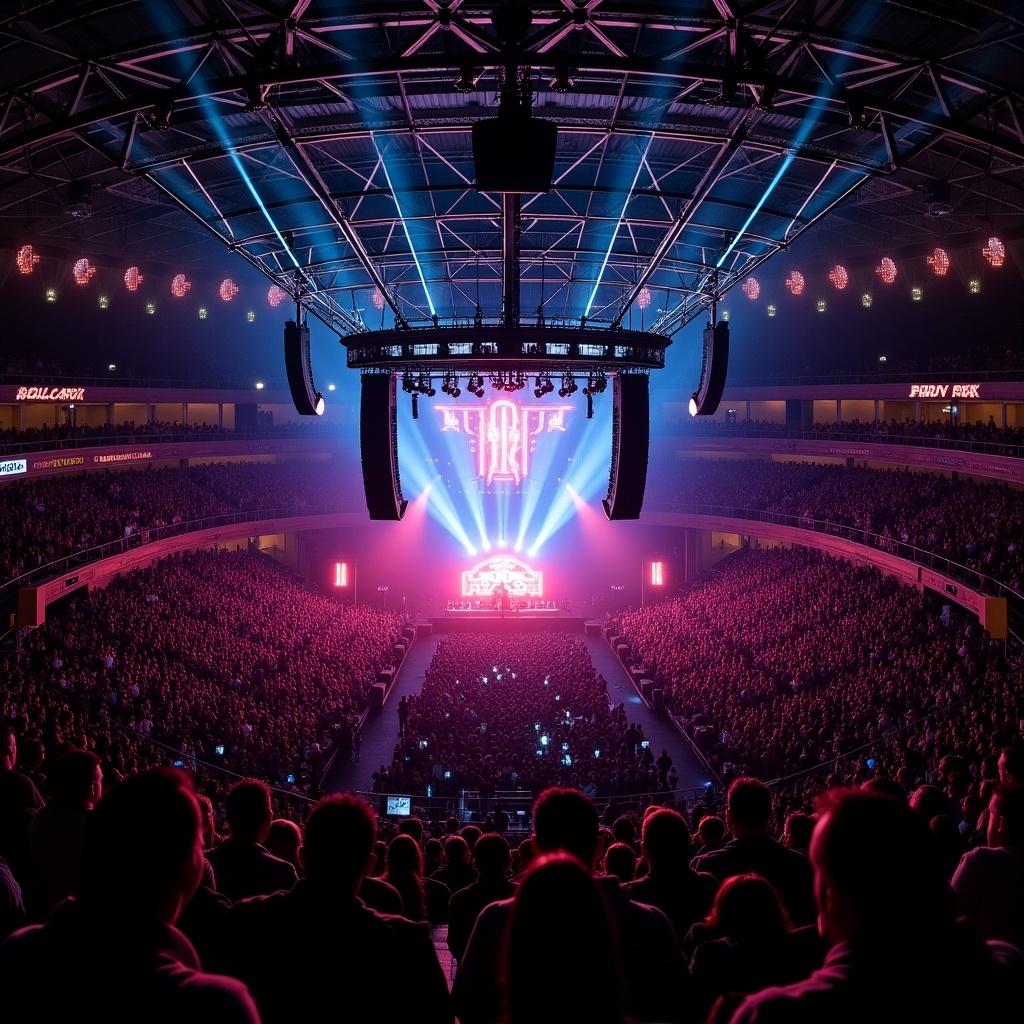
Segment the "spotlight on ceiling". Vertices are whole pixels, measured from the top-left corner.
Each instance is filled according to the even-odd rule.
[[[471,66],[463,66],[460,70],[459,76],[454,85],[454,89],[458,92],[466,94],[476,91],[479,75],[476,69]]]
[[[847,110],[849,127],[854,130],[859,130],[865,127],[866,121],[866,115],[863,101],[855,98],[851,98],[847,100]]]
[[[261,111],[266,108],[267,104],[266,97],[266,89],[253,77],[247,77],[243,84],[246,100],[244,111],[252,113]]]
[[[150,121],[150,127],[155,130],[165,130],[169,129],[171,117],[174,110],[174,98],[164,93],[154,103]]]
[[[572,92],[574,88],[574,81],[568,68],[564,66],[559,66],[554,69],[554,75],[550,82],[550,87],[555,93],[562,94],[566,94]]]

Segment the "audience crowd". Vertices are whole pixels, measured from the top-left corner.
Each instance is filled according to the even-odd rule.
[[[957,794],[955,817],[961,819],[960,799],[995,776],[1000,748],[1020,742],[1024,719],[1024,693],[1019,684],[1019,665],[971,619],[872,567],[856,566],[813,550],[745,550],[680,596],[617,615],[611,627],[625,638],[643,671],[664,689],[666,702],[721,775],[746,774],[784,782],[791,809],[799,809],[828,779],[859,783],[880,775],[897,781],[906,791],[927,783]]]
[[[524,790],[535,795],[548,785],[572,785],[602,797],[619,791],[632,794],[658,789],[658,774],[649,752],[636,741],[627,746],[626,737],[630,727],[622,704],[610,705],[606,680],[596,672],[584,641],[578,635],[553,633],[473,636],[470,643],[464,634],[441,635],[420,694],[414,699],[391,767],[387,771],[387,784],[396,791],[439,796],[454,795],[465,789],[477,790],[486,801],[500,791]]]
[[[66,615],[54,616],[26,638],[21,656],[7,655],[1,670],[0,717],[16,723],[21,741],[54,752],[68,744],[91,747],[102,759],[107,778],[118,778],[170,759],[202,774],[204,765],[231,773],[256,776],[297,793],[313,743],[329,747],[338,731],[351,733],[368,707],[370,689],[379,672],[392,664],[403,622],[400,616],[363,606],[343,605],[303,589],[273,560],[243,552],[186,553],[116,578],[109,586],[76,596]]]

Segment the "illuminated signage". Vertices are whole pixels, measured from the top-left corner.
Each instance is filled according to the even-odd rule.
[[[22,386],[17,389],[16,396],[16,401],[59,401],[80,402],[85,400],[85,388],[52,387],[28,387]]]
[[[511,598],[538,597],[543,596],[543,574],[520,560],[510,557],[498,556],[481,562],[462,573],[462,596],[468,597],[491,596],[501,590]]]
[[[977,399],[981,398],[980,391],[981,384],[915,384],[910,387],[909,398],[972,398]]]
[[[154,458],[152,452],[148,451],[132,451],[109,454],[93,455],[93,463],[103,463],[146,460]]]
[[[442,431],[464,432],[469,438],[471,450],[476,457],[476,473],[489,484],[495,481],[513,481],[518,484],[529,475],[529,465],[536,439],[542,432],[565,431],[565,417],[571,405],[522,406],[504,398],[482,407],[477,403],[470,405],[449,405],[436,407],[443,417]]]
[[[85,465],[86,460],[84,456],[72,456],[70,457],[60,457],[33,462],[32,466],[33,470],[37,470],[55,468],[65,468]]]
[[[27,459],[13,459],[0,462],[0,476],[18,475],[27,472]]]

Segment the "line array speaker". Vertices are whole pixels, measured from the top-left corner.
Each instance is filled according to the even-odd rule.
[[[689,405],[689,411],[692,416],[709,416],[716,412],[721,401],[727,375],[729,351],[729,327],[727,321],[720,321],[713,327],[709,324],[705,329],[703,335],[703,358],[699,388],[692,396]]]
[[[647,476],[649,445],[649,377],[645,374],[620,374],[614,377],[613,394],[612,448],[608,496],[602,502],[608,520],[639,519],[642,508]]]
[[[361,378],[360,422],[360,448],[365,496],[370,520],[402,520],[407,504],[401,493],[398,459],[396,381],[392,374],[363,374]]]
[[[310,357],[309,328],[305,325],[298,325],[293,321],[287,321],[285,326],[284,341],[285,364],[291,396],[297,412],[304,416],[322,415],[324,408],[323,395],[315,390],[312,375]]]

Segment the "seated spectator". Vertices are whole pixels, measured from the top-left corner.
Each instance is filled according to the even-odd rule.
[[[809,944],[807,939],[799,945],[793,940],[789,918],[774,887],[758,874],[735,875],[723,882],[699,936],[693,936],[699,926],[695,925],[686,945],[691,946],[690,971],[694,983],[700,1018],[706,1016],[718,998],[728,992],[752,993],[771,985],[787,984],[807,976],[815,966],[819,966],[824,951],[815,949],[817,956],[812,959],[800,946]]]
[[[102,793],[103,779],[99,758],[94,752],[83,750],[68,750],[55,760],[47,776],[47,786],[50,796],[46,805],[35,813],[29,826],[26,849],[27,866],[26,895],[30,915],[33,921],[44,921],[63,899],[78,892],[83,836],[89,816]]]
[[[0,1015],[10,1024],[80,1018],[126,1024],[144,1019],[169,1024],[204,1021],[213,1024],[259,1024],[259,1014],[244,984],[232,978],[203,973],[194,948],[173,924],[199,882],[203,868],[201,817],[188,777],[169,769],[141,773],[117,785],[101,798],[88,820],[83,843],[81,883],[78,897],[62,901],[45,925],[35,925],[12,934],[0,947],[0,977],[4,988]]]
[[[806,858],[782,845],[768,834],[768,826],[772,816],[772,794],[767,785],[754,778],[734,779],[727,792],[726,820],[733,838],[720,849],[697,855],[691,863],[695,870],[709,872],[721,882],[737,874],[756,873],[770,881],[780,894],[792,921],[801,925],[813,922],[815,918],[811,868]]]
[[[404,1024],[411,1019],[428,1024],[453,1024],[447,986],[427,926],[393,915],[382,915],[364,905],[356,896],[361,880],[372,867],[377,820],[370,806],[356,796],[323,797],[308,818],[300,854],[306,875],[289,891],[236,903],[226,918],[223,945],[226,968],[250,985],[265,1024],[284,1024],[321,1019],[332,1005],[347,1018],[371,1019],[379,1024]]]
[[[636,869],[636,854],[632,845],[624,842],[614,842],[607,848],[602,859],[602,865],[604,873],[615,877],[625,886],[634,880]]]
[[[623,944],[626,1010],[637,1021],[677,1022],[691,1020],[693,1008],[689,990],[689,977],[679,944],[667,918],[658,909],[631,901],[616,877],[606,875],[595,878],[607,901]],[[480,913],[457,971],[452,990],[453,1005],[461,1024],[492,1024],[502,1016],[502,995],[499,983],[503,968],[503,947],[514,900],[504,900],[486,906]],[[564,852],[574,855],[593,873],[598,857],[598,811],[580,791],[564,788],[548,788],[536,800],[533,813],[535,847],[538,854]]]
[[[217,891],[222,893],[234,903],[249,897],[291,888],[298,876],[292,864],[272,855],[263,845],[273,817],[269,787],[259,780],[246,779],[234,784],[229,791],[227,801],[227,818],[230,834],[220,845],[208,853],[207,857],[213,869]]]
[[[959,912],[974,923],[983,939],[1003,939],[1024,951],[1024,784],[998,788],[990,800],[986,845],[974,848],[964,854],[952,878],[952,885],[956,895]]]
[[[969,923],[957,920],[950,890],[927,823],[902,802],[862,790],[834,789],[823,792],[811,848],[819,928],[830,947],[823,966],[807,979],[788,986],[766,988],[746,999],[731,1018],[733,1024],[750,1024],[880,1020],[890,1022],[913,1020],[957,1021],[965,1019],[989,1020],[1003,1018],[1024,985],[1024,952],[1001,941],[983,942]]]
[[[538,857],[527,871],[511,903],[507,926],[503,995],[505,1024],[563,1024],[568,1021],[585,1021],[589,1024],[625,1024],[622,940],[602,890],[589,870],[569,852],[555,852]]]
[[[490,903],[511,898],[516,890],[516,884],[509,879],[511,852],[508,842],[501,834],[489,833],[480,837],[474,848],[473,859],[479,878],[470,885],[453,893],[449,903],[447,942],[449,950],[456,961],[461,959],[479,912]]]
[[[714,875],[696,871],[690,866],[691,839],[685,819],[676,810],[661,808],[650,812],[644,819],[641,834],[641,853],[648,866],[647,875],[623,886],[632,900],[658,907],[669,919],[680,943],[694,923],[704,918],[711,909],[719,884]]]
[[[392,839],[387,851],[387,868],[383,880],[393,886],[401,895],[405,916],[414,921],[426,921],[433,925],[446,923],[448,903],[451,893],[444,884],[432,878],[424,879],[422,872],[422,855],[419,846],[411,835],[399,834]]]
[[[272,855],[291,864],[296,870],[300,878],[302,873],[298,854],[302,844],[302,832],[298,825],[286,818],[276,818],[272,820],[263,844]]]
[[[470,847],[461,835],[447,837],[443,849],[444,863],[429,876],[445,885],[452,894],[476,881],[478,876],[477,872],[470,862]]]

